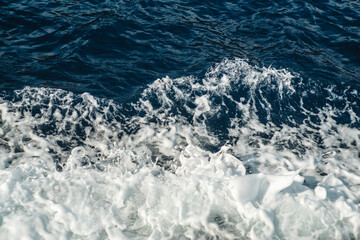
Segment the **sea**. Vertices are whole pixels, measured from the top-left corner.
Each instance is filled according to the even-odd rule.
[[[15,0],[0,0],[0,240],[107,239],[328,239],[360,239],[360,0],[201,1],[153,0]]]

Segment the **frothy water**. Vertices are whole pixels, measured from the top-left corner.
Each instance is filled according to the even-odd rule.
[[[87,93],[79,95],[57,89],[27,87],[1,98],[0,154],[0,239],[7,239],[211,239],[360,239],[360,172],[359,92],[349,86],[317,84],[285,69],[263,68],[251,65],[244,59],[225,60],[209,69],[202,79],[190,76],[173,79],[166,77],[156,80],[145,89],[137,101],[128,104],[97,98]]]

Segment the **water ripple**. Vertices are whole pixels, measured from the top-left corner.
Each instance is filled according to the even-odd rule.
[[[320,2],[286,0],[269,3],[228,1],[206,3],[198,1],[106,1],[101,4],[89,1],[53,2],[44,0],[38,1],[3,2],[0,6],[0,82],[1,89],[17,89],[26,86],[47,86],[58,87],[80,93],[86,91],[101,97],[124,99],[134,95],[147,84],[162,76],[179,77],[185,75],[200,75],[211,65],[227,57],[237,57],[246,58],[255,64],[283,68],[288,68],[316,81],[335,83],[347,82],[358,88],[359,84],[360,68],[360,34],[359,23],[360,7],[357,1],[318,1]]]

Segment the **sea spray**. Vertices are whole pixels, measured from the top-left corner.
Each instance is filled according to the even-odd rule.
[[[241,59],[224,61],[212,67],[202,80],[191,76],[174,79],[167,77],[156,80],[145,89],[137,101],[127,104],[97,98],[87,93],[79,95],[59,89],[27,87],[1,99],[0,164],[0,238],[58,239],[63,238],[113,239],[126,238],[142,239],[215,238],[227,239],[246,238],[256,239],[307,238],[348,239],[359,238],[359,166],[360,132],[356,124],[360,114],[356,102],[360,94],[351,89],[339,90],[336,85],[322,90],[309,81],[287,70],[253,66]],[[318,102],[312,101],[317,91],[325,91],[327,97]]]

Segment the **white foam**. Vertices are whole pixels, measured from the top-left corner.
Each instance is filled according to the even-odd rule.
[[[315,194],[318,199],[322,200],[326,199],[327,195],[326,189],[320,186],[317,186],[314,190]]]
[[[272,120],[272,111],[277,107],[265,88],[276,93],[278,105],[295,95],[304,96],[311,92],[299,93],[294,82],[297,76],[286,70],[255,67],[240,59],[225,60],[211,69],[203,80],[192,77],[158,79],[143,92],[139,100],[131,105],[132,114],[125,115],[128,109],[111,101],[96,98],[88,94],[77,95],[61,90],[28,87],[17,92],[14,100],[1,99],[0,150],[0,239],[184,239],[214,238],[225,239],[325,239],[360,238],[359,181],[359,167],[360,131],[351,125],[338,123],[335,118],[345,111],[355,120],[359,118],[350,101],[345,109],[324,106],[315,111],[310,110],[302,101],[298,110],[307,116],[302,123],[294,124],[289,120],[279,124]],[[314,116],[320,121],[310,121]],[[344,94],[343,101],[348,101]]]

